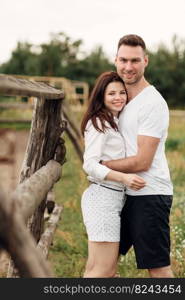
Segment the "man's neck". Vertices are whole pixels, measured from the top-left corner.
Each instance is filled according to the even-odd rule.
[[[130,101],[134,98],[144,89],[148,86],[151,85],[146,81],[147,80],[143,77],[140,81],[134,84],[128,85],[126,85],[126,89],[127,87],[129,101]]]

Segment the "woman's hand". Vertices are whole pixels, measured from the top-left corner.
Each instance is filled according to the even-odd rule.
[[[123,174],[123,182],[122,180],[123,184],[124,184],[130,188],[134,190],[139,190],[143,188],[146,184],[146,181],[141,177],[135,174],[127,174],[123,173],[122,176]]]

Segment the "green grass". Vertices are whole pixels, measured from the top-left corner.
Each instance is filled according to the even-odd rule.
[[[24,123],[9,123],[8,122],[0,124],[0,128],[6,128],[16,130],[29,130],[31,125],[32,124]]]
[[[87,239],[82,220],[80,204],[80,200],[82,192],[87,186],[86,177],[82,169],[79,159],[74,151],[73,147],[66,137],[67,155],[67,162],[63,165],[62,179],[55,186],[55,190],[57,202],[63,206],[63,210],[61,220],[55,235],[53,246],[51,248],[49,260],[52,262],[56,275],[60,277],[82,277],[84,266],[87,254]]]
[[[184,182],[185,174],[185,130],[185,118],[172,117],[170,123],[168,140],[172,139],[177,141],[177,147],[171,149],[167,149],[167,157],[169,164],[172,179],[174,186],[174,199],[172,208],[171,219],[171,231],[172,251],[171,256],[172,262],[172,266],[176,277],[185,277],[185,263],[184,259],[185,253],[185,205],[184,207],[185,199],[184,190],[185,186]]]

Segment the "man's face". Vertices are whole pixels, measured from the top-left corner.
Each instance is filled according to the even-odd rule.
[[[115,60],[115,64],[117,69],[117,72],[122,79],[124,80],[125,84],[130,85],[135,84],[140,81],[144,74],[145,67],[147,66],[148,62],[148,58],[141,46],[131,46],[122,45],[119,49]]]

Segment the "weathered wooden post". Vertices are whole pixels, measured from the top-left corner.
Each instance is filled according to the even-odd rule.
[[[61,109],[61,98],[57,100],[49,100],[42,97],[37,99],[33,115],[31,130],[26,153],[20,177],[20,182],[21,182],[43,166],[50,160],[54,158],[57,147],[62,146],[62,142],[60,137],[64,129],[62,126],[61,115],[60,113]],[[30,228],[37,242],[39,241],[42,232],[43,218],[46,202],[44,198],[43,201],[39,207],[35,212],[33,216],[32,220],[30,224]]]
[[[63,92],[43,83],[33,82],[23,79],[19,79],[9,76],[0,75],[0,93],[6,95],[32,96],[36,97],[30,133],[29,139],[20,177],[20,182],[22,182],[29,177],[48,162],[50,160],[55,159],[62,164],[65,158],[65,151],[64,142],[61,138],[61,135],[65,128],[65,124],[61,121],[61,114],[62,100],[64,97]],[[30,230],[35,238],[36,242],[38,242],[41,236],[43,227],[44,217],[44,212],[46,205],[46,198],[44,198],[32,217],[29,223]],[[11,273],[9,270],[9,278]],[[13,269],[12,274],[13,276]]]

